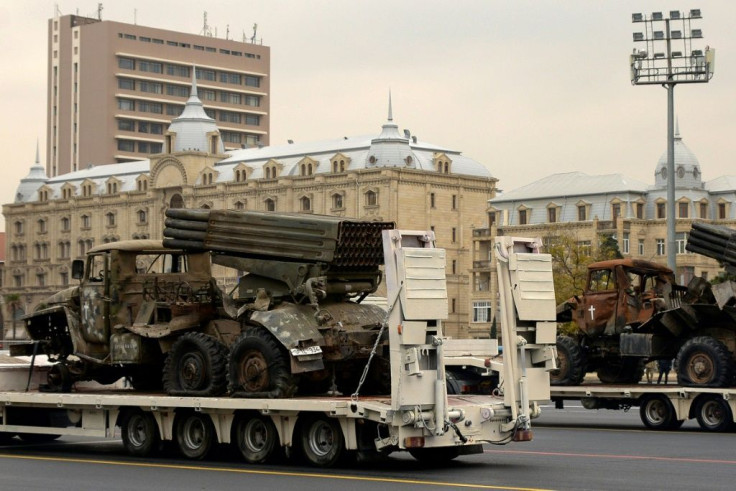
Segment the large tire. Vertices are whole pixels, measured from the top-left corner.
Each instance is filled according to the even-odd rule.
[[[191,332],[182,335],[174,343],[165,361],[163,383],[165,391],[171,395],[182,396],[216,396],[221,395],[226,391],[227,377],[227,348],[220,342],[213,337],[199,332]]]
[[[679,352],[676,359],[678,383],[683,386],[700,387],[728,387],[734,376],[734,364],[732,355],[723,343],[709,336],[699,336],[690,339],[684,343]]]
[[[298,378],[291,373],[289,355],[272,334],[261,328],[252,328],[237,339],[231,348],[229,363],[229,390],[234,397],[255,397],[286,398],[291,397],[296,393],[298,386]]]
[[[130,455],[141,457],[147,457],[160,448],[161,442],[157,424],[152,414],[138,409],[134,409],[125,414],[122,420],[121,427],[121,434],[123,443],[126,450]]]
[[[703,395],[697,403],[695,411],[698,423],[703,430],[714,432],[722,432],[727,431],[734,426],[733,414],[727,401],[717,394]]]
[[[550,381],[552,385],[561,386],[579,385],[584,380],[585,374],[585,362],[582,350],[576,340],[568,336],[558,336],[556,341],[557,349],[557,364],[558,368],[550,373]]]
[[[640,405],[640,417],[644,425],[650,429],[659,430],[668,430],[677,429],[683,424],[684,420],[678,420],[676,414],[674,407],[669,399],[665,396],[661,394],[652,394],[642,397]]]
[[[244,458],[248,463],[259,464],[271,462],[277,456],[280,449],[280,441],[276,427],[270,417],[256,413],[246,413],[238,416],[233,426],[233,441]]]
[[[643,358],[623,357],[613,361],[608,362],[604,365],[602,365],[597,369],[597,374],[600,381],[605,384],[638,384],[641,380],[644,374],[644,370],[645,364]]]
[[[308,463],[317,467],[332,467],[346,457],[345,443],[342,431],[339,423],[336,419],[323,416],[314,417],[306,419],[301,427],[300,438],[301,448],[302,454]]]
[[[190,459],[197,460],[203,460],[209,455],[216,443],[217,439],[214,426],[210,417],[206,414],[200,413],[188,412],[178,416],[175,428],[175,435],[178,448],[182,455]]]

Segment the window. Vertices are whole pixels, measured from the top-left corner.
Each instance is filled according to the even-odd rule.
[[[82,215],[80,221],[82,229],[83,228],[90,228],[91,224],[91,220],[89,215]]]
[[[107,194],[116,194],[118,189],[118,183],[116,182],[108,182],[107,185]]]
[[[242,76],[239,74],[224,72],[220,72],[220,81],[223,83],[228,83],[232,84],[241,85],[242,83]]]
[[[241,104],[241,95],[234,93],[222,91],[220,94],[220,101],[223,102],[233,104]]]
[[[139,84],[139,90],[143,92],[153,93],[158,94],[163,94],[163,84],[154,82],[140,81]]]
[[[159,114],[163,114],[163,104],[144,101],[138,101],[138,110],[142,112],[149,112]]]
[[[456,299],[454,298],[451,299],[451,304],[450,311],[451,313],[455,313],[456,311]]]
[[[662,219],[666,218],[666,205],[664,202],[660,202],[656,204],[656,209],[657,219]]]
[[[117,141],[117,149],[120,151],[130,152],[134,152],[135,150],[135,143],[137,142],[130,140],[125,140],[121,139]]]
[[[621,215],[621,207],[620,203],[613,203],[611,209],[611,215],[613,220],[614,220],[618,219]]]
[[[14,230],[16,234],[20,235],[24,233],[24,223],[21,221],[16,221],[14,224]]]
[[[435,200],[435,193],[430,193],[430,206],[431,208],[435,208],[436,205]]]
[[[457,210],[457,195],[454,195],[453,193],[451,201],[452,203],[452,210]]]
[[[170,116],[177,116],[181,114],[183,110],[183,106],[172,104],[167,104],[166,107],[166,114]]]
[[[726,219],[727,217],[726,208],[726,204],[724,203],[719,203],[718,206],[718,218],[721,219]]]
[[[527,224],[527,210],[519,210],[519,225],[523,225]]]
[[[688,212],[689,207],[689,203],[685,202],[681,202],[679,203],[678,204],[678,212],[679,218],[688,218],[689,216],[689,210]]]
[[[67,217],[62,217],[61,221],[60,222],[61,226],[61,230],[62,232],[66,232],[70,230],[70,226],[71,220]]]
[[[656,254],[659,255],[664,255],[666,254],[665,243],[665,239],[659,238],[657,239],[656,240]]]
[[[241,114],[229,111],[219,110],[219,120],[221,121],[240,124],[241,122]]]
[[[135,68],[135,60],[134,60],[130,58],[121,57],[119,58],[118,59],[118,67],[122,69],[134,70]]]
[[[47,221],[44,219],[39,219],[37,222],[37,227],[38,233],[42,234],[47,232]]]
[[[457,260],[453,259],[451,263],[451,274],[455,275],[456,273],[457,275]]]
[[[638,239],[638,254],[641,256],[645,255],[644,254],[644,239]]]
[[[260,123],[260,116],[258,115],[250,114],[246,114],[245,117],[245,124],[250,125],[258,126]]]
[[[234,208],[237,210],[245,210],[245,209],[246,206],[244,202],[240,201],[239,201],[234,204]]]
[[[168,75],[190,78],[190,72],[189,67],[179,65],[171,64],[167,64],[166,67]]]
[[[163,67],[162,63],[147,61],[142,60],[138,62],[139,68],[140,71],[155,73],[163,73]]]
[[[344,205],[343,202],[343,195],[341,194],[333,194],[332,197],[332,208],[335,209],[343,209]]]
[[[127,78],[122,78],[118,79],[118,87],[119,89],[128,90],[135,90],[135,80]]]
[[[273,199],[269,198],[265,200],[265,205],[266,211],[275,211],[275,202]]]
[[[473,322],[490,322],[491,314],[491,301],[473,301]]]
[[[588,255],[591,255],[592,251],[592,246],[591,241],[587,240],[585,241],[578,241],[577,244],[581,251],[581,253]]]
[[[676,235],[676,250],[677,250],[676,254],[687,254],[690,252],[686,250],[687,238],[687,234],[684,232],[677,232]]]
[[[244,95],[243,98],[243,103],[246,105],[254,107],[259,107],[260,105],[260,97],[258,96],[248,95]]]
[[[216,81],[216,78],[215,71],[213,70],[197,68],[196,75],[197,79],[205,80],[210,81]]]
[[[118,129],[121,131],[135,131],[135,123],[133,120],[123,119],[119,119],[118,122]]]
[[[368,206],[377,206],[377,193],[374,191],[370,190],[365,193],[365,205]]]
[[[553,207],[549,208],[548,209],[548,221],[549,223],[553,223],[557,222],[557,208]]]
[[[106,222],[107,227],[112,227],[116,225],[116,216],[113,212],[108,212],[105,216]]]
[[[245,76],[244,77],[244,81],[246,86],[255,87],[260,87],[260,77],[247,75]]]
[[[455,243],[457,239],[456,229],[454,226],[451,230],[451,242],[454,243]]]
[[[630,250],[630,236],[629,232],[624,232],[623,235],[622,245],[621,249],[623,254],[629,254]]]
[[[138,224],[145,224],[147,221],[147,211],[145,210],[138,210],[137,214],[137,218]]]
[[[118,109],[128,111],[134,111],[135,109],[135,101],[128,99],[127,99],[122,98],[118,99]]]
[[[708,204],[704,202],[703,202],[699,204],[699,217],[705,219],[709,218],[708,217]]]
[[[595,270],[590,272],[589,291],[596,292],[615,290],[616,286],[614,273],[609,269],[603,269],[601,270]]]
[[[305,196],[300,199],[300,207],[301,211],[311,211],[311,202],[310,198]]]
[[[167,95],[181,97],[189,97],[189,89],[185,86],[180,86],[172,84],[166,84],[166,91]]]
[[[65,272],[60,272],[60,277],[59,275],[60,280],[60,284],[63,286],[68,286],[69,284],[69,276],[68,272],[63,271]]]
[[[204,100],[211,101],[216,101],[216,93],[214,90],[206,89],[201,89],[197,92],[201,100],[206,101]]]
[[[644,207],[643,203],[636,203],[635,206],[635,210],[636,218],[639,219],[643,219],[644,217]]]

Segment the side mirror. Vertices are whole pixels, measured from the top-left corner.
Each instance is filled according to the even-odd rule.
[[[72,265],[72,278],[78,280],[84,277],[84,260],[73,260]]]

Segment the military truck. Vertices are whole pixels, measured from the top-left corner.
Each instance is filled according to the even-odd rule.
[[[686,287],[677,285],[671,269],[649,261],[630,259],[619,259],[594,263],[589,266],[586,286],[582,294],[560,304],[557,309],[557,322],[575,322],[577,330],[574,335],[557,337],[558,370],[551,375],[552,385],[579,385],[587,372],[597,372],[600,382],[626,384],[639,382],[643,374],[643,365],[647,360],[674,359],[679,385],[702,387],[727,387],[732,384],[735,371],[734,358],[736,351],[736,311],[733,306],[736,299],[731,285],[715,286],[696,276]]]
[[[41,309],[25,317],[26,330],[38,350],[57,362],[49,373],[47,390],[68,391],[77,380],[93,380],[106,384],[126,376],[137,389],[153,389],[162,385],[169,395],[210,396],[226,393],[241,397],[288,397],[300,393],[320,393],[330,389],[351,394],[361,381],[362,393],[390,391],[387,338],[382,329],[387,314],[378,306],[359,303],[381,283],[382,230],[393,228],[393,223],[355,221],[316,215],[200,210],[169,210],[164,241],[143,240],[109,243],[91,249],[84,260],[72,261],[72,275],[80,284],[49,297]],[[225,294],[211,276],[213,262],[244,272],[235,291]],[[368,357],[372,356],[371,370],[364,373]]]

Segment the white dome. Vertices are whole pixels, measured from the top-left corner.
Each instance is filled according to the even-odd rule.
[[[688,147],[683,142],[678,129],[675,134],[674,143],[674,159],[675,179],[676,187],[702,188],[702,176],[698,159]],[[665,188],[667,185],[667,151],[665,150],[658,162],[655,172],[655,188]]]

